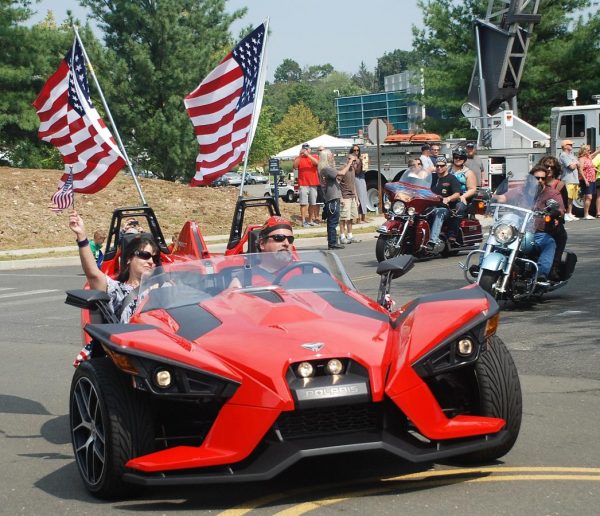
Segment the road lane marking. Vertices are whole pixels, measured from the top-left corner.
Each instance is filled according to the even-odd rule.
[[[23,291],[6,294],[0,294],[0,299],[4,299],[8,298],[28,296],[34,295],[43,294],[54,292],[58,292],[58,289],[42,289],[38,290],[28,291]]]
[[[0,307],[3,308],[5,313],[0,314],[1,318],[4,314],[9,312],[10,308],[25,305],[29,305],[61,300],[63,302],[66,298],[66,293],[61,293],[63,294],[53,296],[49,296],[31,299],[13,300],[6,300],[0,303]]]
[[[445,485],[450,481],[455,482],[459,476],[462,483],[470,483],[529,481],[585,481],[600,482],[600,468],[562,467],[558,466],[524,467],[506,467],[500,468],[491,466],[476,468],[463,468],[448,470],[435,470],[384,478],[368,479],[324,485],[320,486],[319,491],[335,489],[337,487],[347,487],[353,484],[363,484],[374,481],[386,484],[365,489],[347,490],[332,497],[303,502],[275,514],[286,516],[294,516],[353,498],[397,490],[401,488],[416,487],[437,487]],[[284,499],[310,492],[314,488],[308,487],[272,494],[248,501],[219,513],[225,516],[242,516],[256,509]],[[468,478],[469,475],[481,475],[476,478]]]

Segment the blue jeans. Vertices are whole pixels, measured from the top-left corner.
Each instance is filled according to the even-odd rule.
[[[455,202],[454,210],[456,211],[456,215],[451,218],[449,225],[448,236],[457,238],[459,232],[460,226],[460,222],[464,216],[467,211],[468,205],[459,201]]]
[[[336,229],[339,223],[340,211],[340,199],[334,199],[325,203],[324,210],[326,210],[327,224],[327,234],[328,246],[331,247],[337,244],[337,236]]]
[[[441,231],[444,220],[448,217],[450,213],[447,207],[439,207],[434,209],[428,217],[431,226],[430,241],[435,242],[439,240],[439,236]]]
[[[535,244],[540,250],[540,255],[537,262],[538,268],[538,274],[548,276],[552,267],[556,246],[556,242],[552,236],[547,233],[541,232],[535,232],[534,239]]]

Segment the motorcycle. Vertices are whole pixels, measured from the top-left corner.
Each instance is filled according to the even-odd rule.
[[[481,224],[472,212],[461,218],[455,242],[449,242],[447,237],[450,218],[445,221],[440,234],[440,241],[433,249],[427,246],[430,236],[431,228],[427,217],[435,208],[443,205],[440,196],[430,190],[430,178],[423,178],[407,173],[398,181],[385,184],[383,204],[386,222],[377,229],[376,259],[380,262],[399,255],[412,255],[416,257],[454,256],[463,250],[477,249],[483,238]]]
[[[538,262],[539,250],[534,241],[535,230],[534,223],[537,218],[543,218],[545,224],[555,224],[558,202],[550,198],[543,209],[535,209],[535,195],[538,186],[532,184],[531,189],[524,188],[524,192],[520,206],[504,203],[495,203],[487,201],[493,220],[484,248],[469,253],[464,264],[459,264],[463,270],[466,280],[470,283],[476,283],[497,300],[510,300],[516,303],[539,299],[546,293],[564,287],[574,271],[577,260],[576,254],[567,249],[562,255],[556,281],[538,281]],[[506,191],[506,185],[500,185],[499,190]],[[526,182],[532,182],[531,175]]]

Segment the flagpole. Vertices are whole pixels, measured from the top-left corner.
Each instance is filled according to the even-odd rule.
[[[132,165],[111,114],[93,68],[78,32],[77,27],[73,25],[74,32],[78,41],[81,46],[83,54],[90,70],[105,110],[116,136],[119,147],[125,159],[128,168],[131,174],[143,205],[148,206],[144,196],[136,175],[133,169]]]
[[[263,75],[264,67],[266,67],[266,62],[265,58],[267,43],[268,33],[269,17],[265,21],[265,33],[260,61],[259,81],[256,98],[261,100],[254,102],[251,121],[249,136],[243,163],[242,181],[241,181],[239,197],[243,197],[243,189],[245,182],[246,173],[249,154],[256,127],[254,125],[256,110],[257,106],[262,105],[262,99],[265,81]]]

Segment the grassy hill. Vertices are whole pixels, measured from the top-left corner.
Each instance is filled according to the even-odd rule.
[[[20,169],[0,167],[0,250],[23,249],[72,245],[75,237],[68,227],[68,210],[58,215],[49,210],[51,196],[56,190],[61,170]],[[148,205],[154,209],[165,237],[170,242],[173,233],[178,233],[185,221],[191,219],[198,223],[204,235],[229,234],[234,207],[239,191],[238,187],[196,187],[155,179],[139,178],[140,184]],[[108,230],[113,209],[117,207],[132,207],[141,205],[132,177],[119,174],[106,188],[93,195],[75,194],[75,208],[82,214],[89,234],[98,229]],[[299,205],[280,202],[282,214],[297,223],[299,216]],[[262,223],[266,217],[266,211],[255,210],[245,222]]]

